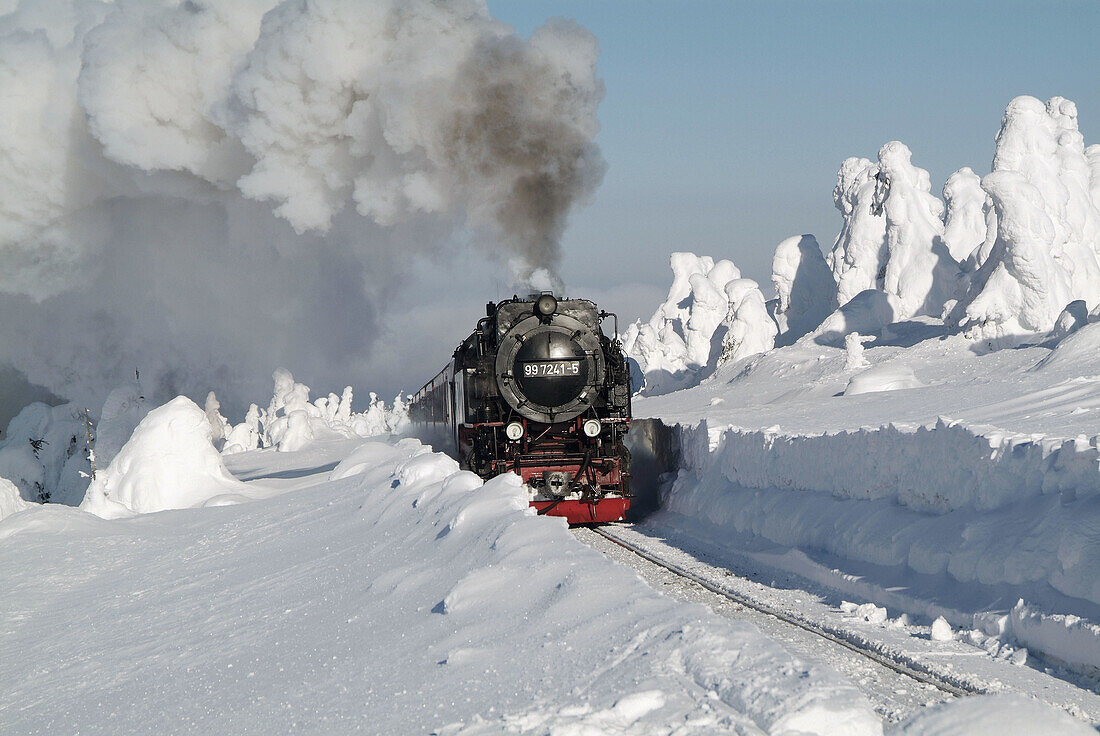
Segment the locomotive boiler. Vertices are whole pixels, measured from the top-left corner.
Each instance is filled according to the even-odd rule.
[[[598,310],[594,302],[583,299],[560,299],[545,292],[525,299],[518,297],[487,305],[486,313],[470,336],[463,340],[444,369],[416,393],[410,406],[410,418],[424,437],[446,446],[465,468],[487,479],[506,472],[516,472],[531,490],[531,504],[541,514],[565,517],[569,523],[597,523],[622,519],[630,504],[629,452],[624,443],[631,419],[629,371],[617,337],[603,334],[603,321],[616,315]]]

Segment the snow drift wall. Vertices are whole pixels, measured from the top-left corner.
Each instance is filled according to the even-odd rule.
[[[571,210],[594,192],[605,167],[594,141],[603,86],[595,75],[598,46],[591,34],[570,21],[552,20],[525,38],[492,17],[481,0],[373,0],[122,3],[16,0],[0,16],[0,156],[0,263],[0,358],[61,396],[98,407],[110,389],[140,368],[150,400],[204,395],[210,386],[232,386],[230,404],[257,393],[272,362],[290,364],[328,384],[360,371],[380,312],[417,256],[465,252],[461,234],[468,226],[514,279],[544,288],[557,282],[558,238]]]
[[[942,420],[931,426],[892,426],[821,435],[788,435],[779,430],[755,431],[702,425],[678,428],[682,472],[663,492],[662,508],[735,532],[751,534],[776,543],[874,565],[901,568],[901,575],[938,576],[960,585],[986,586],[1020,602],[1006,615],[977,614],[975,618],[935,603],[909,603],[923,608],[910,613],[954,616],[953,624],[1009,637],[1089,672],[1100,667],[1100,623],[1086,617],[1100,607],[1100,550],[1094,542],[1100,531],[1100,437],[1053,441],[1007,434]]]
[[[6,517],[14,514],[34,507],[34,504],[23,499],[18,488],[10,481],[4,478],[0,477],[0,521]]]
[[[887,499],[907,508],[941,514],[960,509],[993,510],[1042,496],[1053,496],[1068,502],[1100,496],[1100,436],[1067,440],[1046,440],[974,428],[942,418],[932,426],[895,425],[822,435],[787,435],[779,431],[755,431],[708,427],[706,422],[686,432],[684,455],[687,469],[717,468],[729,482],[748,488],[790,488],[827,493],[836,497],[862,500]],[[710,457],[711,447],[719,448],[716,457]]]

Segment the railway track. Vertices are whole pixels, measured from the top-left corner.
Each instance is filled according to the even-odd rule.
[[[884,654],[863,642],[848,637],[843,630],[833,629],[810,620],[793,612],[781,609],[735,591],[666,559],[623,538],[615,533],[616,526],[603,527],[588,527],[575,530],[578,536],[592,546],[591,541],[583,539],[585,534],[595,535],[628,552],[635,557],[745,609],[775,620],[809,635],[825,646],[825,641],[915,684],[918,694],[917,701],[898,702],[890,694],[904,691],[897,686],[897,679],[879,686],[880,709],[887,720],[897,720],[915,705],[930,701],[990,692],[985,688],[961,679],[953,681],[925,668],[921,662]],[[825,656],[812,642],[802,648]]]

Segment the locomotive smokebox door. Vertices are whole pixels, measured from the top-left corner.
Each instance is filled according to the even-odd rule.
[[[603,350],[597,333],[575,318],[565,314],[555,313],[546,318],[534,315],[520,320],[503,337],[496,357],[495,366],[501,393],[517,412],[529,420],[546,423],[563,422],[573,419],[588,410],[605,378],[605,362]]]
[[[577,398],[589,382],[589,365],[584,352],[580,345],[561,332],[547,332],[535,335],[520,346],[515,358],[516,379],[523,394],[533,402],[549,407],[565,406]]]

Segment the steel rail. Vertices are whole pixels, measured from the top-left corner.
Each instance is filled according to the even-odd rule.
[[[666,561],[639,547],[615,536],[600,527],[590,526],[589,530],[655,565],[693,582],[714,593],[752,610],[778,619],[846,648],[891,670],[951,695],[960,697],[978,694],[985,694],[992,691],[963,682],[952,682],[925,668],[918,662],[903,662],[890,658],[871,648],[846,638],[842,634],[831,631],[815,623],[767,605],[715,584],[700,576],[673,563]]]

